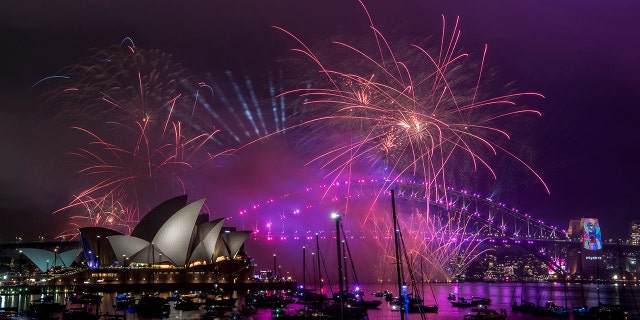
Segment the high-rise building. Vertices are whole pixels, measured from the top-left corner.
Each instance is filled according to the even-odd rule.
[[[568,265],[567,265],[569,272],[574,273],[589,274],[593,275],[598,273],[600,269],[604,267],[602,263],[603,259],[603,246],[601,230],[599,222],[597,218],[582,218],[570,220],[568,234],[571,241],[581,241],[580,249],[576,249],[569,253]]]
[[[568,232],[567,231],[568,236],[571,241],[582,241],[583,235],[583,228],[582,221],[581,217],[576,219],[571,219],[569,223]]]

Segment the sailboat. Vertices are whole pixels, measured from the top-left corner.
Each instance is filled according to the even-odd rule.
[[[356,269],[352,257],[350,249],[346,240],[347,238],[344,232],[342,227],[343,236],[345,240],[343,243],[345,255],[345,266],[349,261],[349,263],[355,284],[354,292],[350,292],[349,288],[349,284],[348,269],[349,268],[345,269],[344,277],[346,285],[345,293],[343,293],[346,300],[350,305],[355,306],[361,307],[365,309],[377,309],[383,302],[379,300],[366,300],[364,297],[364,290],[361,289],[356,272]]]
[[[599,260],[597,260],[596,269],[597,274],[596,277],[596,283],[598,287],[596,291],[598,294],[598,305],[587,309],[587,307],[579,308],[574,308],[573,313],[575,319],[585,319],[590,317],[594,317],[598,319],[624,319],[628,318],[628,310],[624,305],[626,301],[625,285],[621,285],[620,304],[606,304],[601,301],[599,285],[601,281],[600,278],[600,267]],[[620,244],[621,244],[619,239],[617,242],[619,265],[619,271],[621,275],[624,274],[624,265],[625,261],[622,254]]]
[[[328,300],[327,302],[331,301],[334,303],[325,305],[320,310],[324,315],[334,317],[341,319],[363,319],[368,318],[367,310],[362,306],[350,304],[345,296],[344,281],[343,275],[344,271],[342,263],[341,242],[340,216],[336,214],[332,214],[332,218],[336,220],[336,234],[338,274],[339,286],[338,293],[334,298],[334,300]]]
[[[315,238],[316,248],[317,255],[316,253],[317,272],[317,276],[315,279],[317,280],[317,284],[315,285],[315,289],[312,296],[313,300],[320,301],[324,301],[328,299],[325,293],[324,295],[324,290],[323,285],[324,281],[321,270],[321,265],[322,255],[320,250],[319,241],[319,236],[316,232]],[[307,296],[307,300],[309,300],[310,296]]]
[[[391,194],[393,217],[396,263],[396,267],[398,286],[398,292],[401,294],[396,302],[396,306],[400,306],[398,311],[401,311],[401,319],[404,319],[404,313],[420,313],[424,318],[423,314],[429,312],[434,313],[438,313],[438,305],[436,304],[432,306],[425,306],[420,294],[420,292],[414,289],[412,294],[407,293],[407,289],[408,287],[403,279],[401,267],[402,261],[401,250],[405,256],[405,260],[410,261],[406,255],[406,251],[400,249],[404,248],[398,223],[395,207],[395,201],[394,190],[391,190]],[[407,264],[411,281],[412,288],[416,288],[416,280],[412,268]]]
[[[419,305],[417,311],[413,311],[415,312],[428,313],[437,313],[438,311],[437,299],[435,297],[435,293],[434,293],[430,283],[429,282],[429,287],[431,291],[435,304],[433,305],[424,305],[423,303]],[[422,291],[424,297],[424,278],[423,261],[421,258],[420,262],[421,270],[421,293]],[[410,303],[409,307],[409,311],[411,314],[412,310],[412,306]]]
[[[524,294],[525,290],[524,283],[525,282],[524,275],[524,271],[522,271],[521,281],[521,285],[520,304],[515,299],[515,292],[517,287],[514,286],[514,290],[512,296],[512,300],[510,304],[511,308],[513,312],[531,313],[537,308],[536,304],[525,299]]]
[[[412,293],[407,294],[408,299],[407,310],[410,313],[438,313],[438,308],[437,302],[433,305],[425,305],[422,297],[424,294],[424,278],[421,279],[421,285],[420,289],[421,295],[417,290],[417,285],[413,273],[410,267],[410,271],[413,288]],[[422,260],[421,263],[421,273],[424,274],[422,270]],[[435,297],[432,290],[432,295],[434,295],[434,301]],[[396,302],[397,305],[401,305],[400,304]]]

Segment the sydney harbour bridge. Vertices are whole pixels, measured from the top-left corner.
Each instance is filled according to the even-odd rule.
[[[390,190],[394,190],[396,199],[405,203],[413,203],[414,207],[427,208],[427,202],[432,214],[442,216],[455,214],[471,222],[468,232],[480,233],[481,236],[499,241],[547,241],[560,243],[570,241],[568,231],[545,223],[541,220],[501,203],[474,193],[450,188],[444,190],[440,187],[426,188],[424,184],[411,182],[396,182],[388,186],[382,181],[372,179],[338,183],[307,188],[303,191],[283,195],[278,198],[271,198],[260,203],[254,202],[251,207],[241,211],[241,219],[272,221],[269,232],[259,232],[258,236],[286,237],[290,238],[303,233],[303,223],[295,223],[295,219],[308,221],[309,217],[303,212],[331,208],[340,208],[340,205],[331,205],[334,203],[359,201],[369,203],[374,202],[378,205],[388,200]],[[287,220],[289,221],[279,229],[277,220]],[[342,209],[348,211],[353,209]]]
[[[404,211],[404,224],[423,236],[425,242],[435,236],[434,229],[416,225],[415,219],[408,220],[407,215],[424,214],[444,220],[453,216],[458,222],[465,221],[463,231],[457,230],[455,236],[462,241],[481,241],[484,246],[503,247],[516,246],[534,255],[558,273],[576,273],[576,267],[566,266],[569,256],[582,249],[583,230],[570,230],[550,225],[539,219],[507,205],[468,191],[437,187],[426,188],[424,184],[407,181],[397,181],[392,183],[382,180],[369,179],[364,180],[336,182],[332,184],[306,188],[302,191],[255,202],[233,219],[241,219],[243,225],[247,224],[254,229],[253,240],[260,242],[289,243],[299,241],[312,245],[314,235],[320,234],[324,238],[334,238],[335,230],[331,229],[332,224],[325,221],[330,211],[337,211],[361,223],[345,223],[346,237],[366,241],[372,237],[383,237],[389,239],[393,238],[390,220],[390,190],[393,190],[399,211]],[[603,249],[615,253],[636,251],[638,247],[603,241]]]

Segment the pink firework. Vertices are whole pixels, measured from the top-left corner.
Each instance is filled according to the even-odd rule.
[[[365,6],[360,2],[370,22],[374,49],[368,51],[345,42],[333,41],[327,55],[334,55],[325,59],[292,33],[279,27],[274,27],[293,38],[299,45],[294,51],[310,59],[317,68],[320,78],[312,81],[312,86],[287,92],[299,95],[304,105],[301,114],[303,124],[316,128],[321,151],[310,163],[318,163],[333,180],[352,175],[366,164],[372,168],[382,163],[387,182],[379,194],[392,187],[397,180],[409,177],[425,181],[425,196],[431,199],[439,199],[447,195],[438,193],[447,188],[447,179],[466,167],[471,167],[473,172],[486,172],[495,179],[497,175],[491,164],[497,156],[506,155],[522,165],[534,175],[548,192],[546,184],[532,168],[507,148],[511,134],[507,127],[529,116],[540,116],[539,112],[524,105],[528,98],[541,98],[541,94],[533,92],[509,93],[493,96],[484,93],[483,76],[486,46],[480,59],[472,60],[469,54],[459,52],[458,43],[461,34],[457,19],[452,31],[448,35],[444,17],[441,41],[434,51],[417,44],[394,47],[374,24]]]
[[[308,81],[309,86],[284,93],[298,96],[303,106],[298,114],[297,125],[289,128],[307,127],[313,129],[307,137],[316,153],[308,165],[319,165],[334,187],[338,182],[383,173],[383,183],[374,196],[368,210],[357,213],[353,203],[356,193],[350,183],[346,193],[343,214],[379,239],[378,247],[385,247],[393,229],[389,212],[385,210],[388,191],[405,178],[424,183],[424,207],[405,212],[406,216],[401,224],[408,255],[404,259],[415,266],[418,261],[430,261],[429,272],[422,277],[432,279],[450,279],[462,273],[481,252],[480,245],[485,239],[481,232],[470,227],[471,217],[448,207],[448,181],[462,171],[498,178],[492,163],[505,155],[528,170],[548,193],[548,188],[538,173],[509,148],[517,123],[540,116],[540,112],[527,106],[529,100],[543,98],[538,92],[508,92],[496,94],[487,91],[485,71],[486,45],[477,59],[459,50],[458,45],[461,34],[457,20],[449,32],[443,16],[441,40],[434,51],[421,44],[392,45],[374,23],[364,4],[360,2],[367,16],[372,34],[371,47],[333,40],[326,50],[313,49],[291,32],[279,27],[273,27],[291,37],[299,45],[292,50],[307,58],[317,71],[318,76]],[[438,215],[430,203],[445,203],[440,208],[444,214]],[[331,191],[326,190],[323,196],[330,200]]]
[[[180,194],[198,194],[197,185],[187,178],[192,175],[197,176],[210,167],[209,160],[227,152],[212,154],[205,151],[205,146],[213,140],[217,131],[210,116],[210,106],[204,98],[212,92],[206,84],[197,82],[178,64],[173,63],[170,55],[154,50],[138,50],[132,45],[118,46],[96,52],[75,65],[64,69],[66,75],[46,97],[49,105],[61,109],[55,113],[63,119],[76,123],[82,121],[83,125],[71,127],[87,139],[86,144],[70,153],[81,163],[78,172],[83,181],[84,188],[75,194],[68,204],[55,212],[72,212],[71,224],[75,227],[91,225],[110,227],[126,233],[149,209],[167,198]]]
[[[69,224],[71,228],[58,234],[58,237],[73,238],[77,236],[77,229],[89,226],[97,226],[104,227],[126,234],[130,234],[132,227],[136,220],[135,216],[131,216],[132,210],[124,206],[116,199],[112,196],[105,196],[98,198],[93,198],[86,196],[82,199],[75,199],[73,204],[78,210],[79,214],[70,216]]]
[[[73,124],[90,121],[101,123],[108,121],[128,124],[148,120],[159,121],[167,119],[167,112],[171,112],[171,118],[183,122],[185,127],[212,127],[204,121],[195,122],[199,119],[194,116],[195,108],[206,109],[210,107],[203,98],[208,95],[210,99],[212,94],[207,85],[198,81],[180,64],[175,62],[171,54],[158,50],[137,48],[130,39],[126,38],[120,45],[115,45],[105,49],[92,49],[79,63],[63,68],[59,75],[46,78],[38,82],[37,87],[45,88],[44,101],[47,108],[60,119],[67,120]]]

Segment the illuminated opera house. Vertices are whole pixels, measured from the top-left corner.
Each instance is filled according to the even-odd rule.
[[[42,250],[23,249],[23,253],[43,270],[58,266],[64,269],[47,282],[52,285],[126,285],[131,286],[192,284],[249,283],[253,278],[253,268],[250,257],[244,252],[244,243],[252,231],[237,231],[233,228],[223,226],[224,218],[209,221],[207,214],[200,214],[204,199],[187,204],[187,196],[183,195],[167,200],[153,209],[141,219],[129,236],[110,229],[99,227],[79,228],[82,250],[53,253],[48,254]],[[80,251],[84,254],[84,268],[66,269]],[[45,258],[47,265],[44,269]]]

